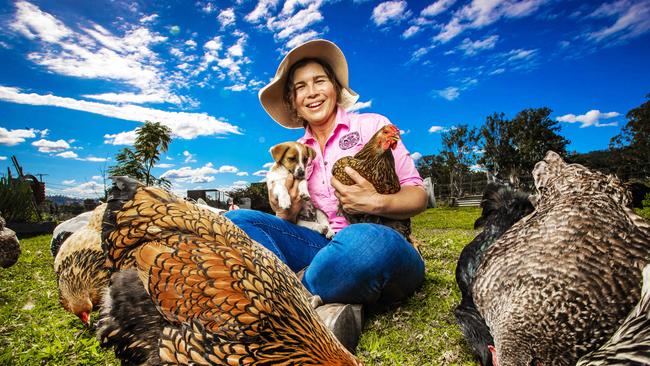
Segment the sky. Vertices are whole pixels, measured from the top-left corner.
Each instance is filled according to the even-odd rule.
[[[460,124],[481,126],[489,114],[503,112],[509,119],[525,108],[552,108],[551,118],[558,121],[563,136],[570,140],[569,151],[584,152],[606,149],[610,139],[626,124],[625,113],[643,103],[650,92],[650,0],[577,1],[565,0],[436,0],[425,1],[287,0],[75,1],[0,1],[0,174],[5,176],[14,154],[26,173],[43,175],[48,195],[60,194],[77,197],[101,197],[106,173],[120,149],[132,145],[137,127],[147,120],[160,122],[171,128],[173,140],[152,173],[170,179],[174,192],[184,195],[187,189],[228,189],[262,181],[271,161],[269,148],[278,143],[299,138],[304,131],[283,129],[266,114],[257,99],[258,90],[271,80],[281,59],[290,49],[310,39],[323,38],[336,42],[346,55],[350,72],[350,87],[361,95],[352,112],[383,114],[402,130],[402,137],[414,160],[441,151],[441,134]]]

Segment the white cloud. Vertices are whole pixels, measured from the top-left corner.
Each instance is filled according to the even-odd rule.
[[[161,168],[166,169],[170,168],[174,166],[174,164],[164,163],[160,163],[162,164],[157,164],[153,167],[157,168]]]
[[[284,10],[276,19],[275,17],[270,19],[267,25],[269,29],[277,33],[274,35],[277,40],[283,40],[294,36],[298,34],[304,34],[304,31],[310,26],[323,20],[324,19],[319,10],[323,2],[322,0],[310,0],[305,2],[308,7],[298,10],[294,15],[293,12],[297,7],[289,7],[290,10]]]
[[[417,50],[412,53],[410,62],[412,62],[416,61],[427,54],[429,52],[436,47],[433,45],[431,46],[418,48]]]
[[[589,16],[594,17],[615,17],[616,21],[612,25],[588,34],[586,38],[599,42],[608,39],[624,40],[637,37],[647,32],[650,28],[650,1],[641,1],[635,2],[628,0],[619,0],[611,3],[604,3]]]
[[[497,35],[493,35],[482,40],[473,41],[466,37],[458,48],[459,49],[464,52],[465,55],[469,56],[474,55],[482,50],[486,50],[494,48],[497,42],[499,37]]]
[[[311,30],[296,35],[286,43],[286,48],[290,49],[295,48],[295,47],[312,39],[314,39],[318,37],[319,33],[315,31]]]
[[[496,75],[501,74],[505,72],[505,69],[503,68],[498,68],[494,70],[489,73],[489,75]]]
[[[76,159],[78,160],[94,162],[104,162],[112,159],[108,158],[102,158],[90,156],[89,156],[85,158]]]
[[[91,179],[94,180],[99,181],[103,180],[103,177],[98,175],[94,175],[96,176],[92,176]]]
[[[617,122],[603,123],[599,122],[603,119],[607,119],[614,118],[620,116],[620,113],[614,112],[603,113],[598,110],[591,110],[586,113],[582,115],[567,114],[556,118],[557,121],[569,123],[574,123],[578,122],[581,123],[580,128],[584,128],[593,126],[598,127],[617,126]]]
[[[505,58],[506,57],[508,61],[513,61],[525,59],[528,59],[532,57],[536,54],[537,50],[536,49],[532,50],[518,49],[514,49],[516,50],[512,50],[505,54]]]
[[[64,151],[66,152],[62,152],[55,155],[58,156],[68,159],[74,159],[78,158],[78,155],[75,153],[71,151]]]
[[[152,14],[148,16],[143,16],[140,20],[141,23],[147,23],[155,21],[159,16],[157,15],[159,14]]]
[[[348,108],[347,107],[347,111],[355,111],[371,107],[372,105],[372,100],[370,100],[366,102],[357,102]]]
[[[28,59],[54,73],[81,78],[117,81],[140,90],[140,93],[126,93],[130,96],[142,94],[147,96],[156,95],[154,102],[179,103],[184,99],[171,92],[176,82],[185,82],[169,76],[163,68],[163,63],[151,47],[163,42],[168,38],[151,31],[142,25],[136,26],[125,26],[123,36],[115,35],[100,25],[92,23],[87,26],[78,26],[79,30],[72,30],[52,15],[42,11],[36,6],[20,0],[16,5],[15,17],[8,27],[13,31],[20,34],[36,43],[35,50],[27,55]],[[115,95],[100,95],[93,98],[115,98]],[[154,20],[151,15],[142,20]],[[129,102],[138,102],[135,98]]]
[[[494,23],[503,18],[518,18],[530,15],[548,0],[494,0],[490,1],[478,0],[472,0],[469,4],[465,5],[460,9],[456,11],[451,19],[434,38],[437,41],[445,43],[457,36],[467,29],[478,29]]]
[[[184,162],[187,163],[193,163],[198,161],[193,157],[195,156],[188,151],[186,150],[184,151],[183,152],[183,156],[185,156],[185,158]]]
[[[402,37],[406,39],[407,39],[418,33],[421,29],[420,26],[414,25],[413,25],[403,32]]]
[[[263,165],[262,167],[266,169],[270,169],[274,164],[274,162],[268,162],[264,164]]]
[[[47,136],[49,134],[50,130],[49,129],[45,129],[38,132],[40,132],[40,137],[43,138]]]
[[[66,185],[70,185],[75,183],[77,181],[73,179],[71,180],[64,180],[63,179],[62,184]]]
[[[249,175],[248,172],[243,172],[243,171],[241,172],[237,172],[236,175],[239,176],[247,176]]]
[[[200,168],[193,169],[190,167],[183,167],[179,169],[173,170],[169,170],[163,173],[161,177],[175,180],[180,182],[203,183],[211,182],[215,179],[213,175],[218,173],[218,170],[214,169],[212,163],[207,163],[206,165]]]
[[[194,40],[190,39],[191,40],[187,40],[184,44],[191,48],[195,48],[197,45],[197,44]]]
[[[6,160],[8,158],[5,156],[0,156],[0,161]]]
[[[221,25],[221,29],[225,29],[227,26],[235,24],[236,18],[233,8],[229,8],[221,11],[217,17],[217,18]]]
[[[398,1],[389,1],[383,2],[377,5],[373,10],[372,16],[371,18],[376,26],[381,26],[387,23],[398,23],[410,17],[412,13],[407,9],[407,3],[403,0]]]
[[[270,11],[276,8],[278,0],[259,0],[256,6],[253,11],[245,16],[245,20],[252,23],[257,23],[263,18],[265,18],[270,15]]]
[[[410,154],[411,158],[415,161],[420,159],[421,157],[422,159],[422,154],[418,152],[413,152],[415,153]]]
[[[46,42],[54,43],[71,35],[73,32],[60,21],[51,15],[42,11],[36,6],[24,1],[20,1],[15,4],[16,8],[16,18],[9,26],[14,30],[22,34],[29,39],[34,39],[39,38]]]
[[[451,86],[441,90],[434,90],[435,94],[441,97],[450,101],[457,99],[460,95],[458,87],[451,87]]]
[[[94,181],[90,181],[88,182],[82,183],[74,186],[74,187],[64,189],[59,191],[63,194],[74,197],[83,198],[95,198],[104,196],[104,186]]]
[[[129,131],[122,132],[115,134],[104,134],[104,143],[114,145],[134,145],[137,135],[137,130],[133,130]]]
[[[218,170],[219,173],[236,173],[240,170],[239,169],[233,166],[227,165],[222,165]]]
[[[30,145],[37,147],[39,152],[47,153],[54,152],[58,152],[69,149],[70,145],[66,141],[61,139],[56,141],[53,141],[42,139],[35,141]]]
[[[441,126],[434,125],[430,127],[428,131],[429,133],[446,132],[447,130],[445,127]]]
[[[151,121],[158,121],[170,128],[174,137],[179,137],[183,139],[193,139],[199,136],[234,134],[241,134],[239,127],[230,124],[219,120],[204,113],[170,112],[133,105],[113,105],[79,100],[51,95],[43,95],[32,93],[23,93],[17,88],[0,86],[0,100],[13,103],[34,105],[55,106],[98,114],[110,117],[140,122]],[[117,134],[120,138],[131,137],[136,135],[125,136],[120,134],[134,134],[134,131]],[[104,135],[110,140],[113,135]]]
[[[23,142],[28,138],[32,138],[37,137],[35,133],[39,130],[29,129],[19,129],[7,130],[6,128],[0,127],[0,145],[13,146]]]
[[[455,3],[455,0],[439,0],[429,5],[421,11],[420,15],[424,17],[433,17],[443,12],[449,8],[449,7]]]
[[[266,177],[268,170],[258,170],[251,175],[255,176]]]
[[[241,180],[237,181],[236,181],[232,184],[234,188],[239,187],[245,187],[249,185],[249,182]]]
[[[180,103],[180,99],[178,97],[160,93],[136,94],[127,92],[128,93],[115,93],[91,94],[82,95],[82,97],[114,103],[133,103],[137,104],[150,103],[160,103],[173,100]]]

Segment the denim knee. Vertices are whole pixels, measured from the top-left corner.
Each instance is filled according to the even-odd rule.
[[[373,224],[355,224],[347,227],[337,234],[330,243],[317,254],[306,272],[303,281],[309,290],[320,295],[325,302],[372,303],[380,302],[391,303],[399,301],[413,293],[424,279],[424,262],[415,249],[396,231],[385,226]]]

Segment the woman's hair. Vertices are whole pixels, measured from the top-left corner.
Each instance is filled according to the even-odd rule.
[[[294,105],[295,99],[295,93],[293,85],[294,84],[293,80],[295,71],[299,68],[311,63],[317,63],[322,67],[325,73],[334,86],[337,97],[337,103],[340,102],[342,87],[330,65],[323,60],[316,58],[303,58],[292,65],[289,71],[287,80],[284,86],[283,101],[284,105],[290,113],[293,120],[302,123],[303,127],[307,128],[308,122],[299,116]]]

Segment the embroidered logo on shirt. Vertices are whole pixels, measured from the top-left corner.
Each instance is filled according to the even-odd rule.
[[[359,132],[352,132],[348,134],[343,136],[339,139],[339,146],[342,150],[346,150],[351,148],[357,144],[359,142],[360,136]]]

